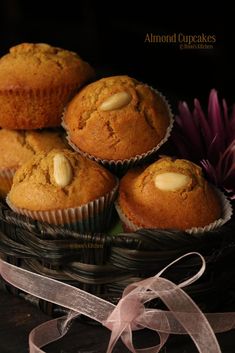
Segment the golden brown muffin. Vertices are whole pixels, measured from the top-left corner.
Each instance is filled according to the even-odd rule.
[[[0,59],[0,127],[11,129],[35,129],[39,128],[59,126],[61,122],[61,116],[65,105],[78,88],[90,79],[94,74],[93,69],[76,54],[70,51],[54,47],[47,44],[41,44],[23,43],[9,49],[11,51]]]
[[[48,152],[54,148],[62,149],[69,148],[63,134],[60,130],[52,130],[30,131],[18,131],[14,130],[0,129],[0,197],[5,197],[11,187],[14,173],[20,166],[34,156],[37,152]]]
[[[118,200],[118,206],[122,214],[135,225],[140,228],[149,228],[172,229],[187,230],[196,227],[203,227],[213,222],[221,217],[221,203],[217,194],[202,176],[202,172],[200,167],[186,160],[174,159],[165,156],[145,169],[131,170],[124,176],[120,183],[120,192]]]
[[[110,192],[116,186],[116,180],[114,176],[101,166],[79,155],[78,153],[67,150],[53,150],[47,154],[41,153],[36,155],[29,161],[22,166],[15,174],[12,188],[9,194],[9,200],[14,206],[34,211],[44,211],[77,207],[101,197]]]
[[[105,160],[123,160],[140,155],[149,151],[158,145],[161,140],[165,137],[167,129],[170,123],[170,112],[167,104],[163,97],[148,86],[139,82],[134,79],[127,76],[115,76],[102,79],[86,86],[78,93],[68,105],[64,117],[64,125],[68,132],[71,142],[82,151],[96,157]]]

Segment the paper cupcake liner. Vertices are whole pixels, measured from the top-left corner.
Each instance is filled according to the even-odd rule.
[[[203,227],[193,227],[184,231],[187,233],[190,234],[196,234],[211,231],[219,227],[220,227],[226,223],[231,219],[233,212],[232,206],[230,202],[226,197],[221,191],[214,187],[213,187],[219,198],[220,198],[222,210],[222,214],[220,218],[217,220]],[[138,230],[138,229],[145,228],[144,226],[140,226],[131,221],[124,213],[120,206],[118,202],[116,200],[115,205],[115,207],[122,223],[127,231],[134,232]]]
[[[13,177],[17,169],[18,168],[0,168],[0,177],[5,178],[11,180],[12,180]]]
[[[61,125],[61,115],[66,104],[74,94],[78,86],[74,85],[65,85],[61,87],[53,87],[46,89],[23,89],[1,90],[0,105],[0,117],[4,115],[4,120],[0,118],[0,125],[2,128],[19,130],[39,129],[47,127],[55,127]]]
[[[5,198],[5,197],[10,190],[13,182],[13,177],[17,169],[18,168],[0,168],[0,197]]]
[[[46,211],[34,211],[22,208],[15,207],[10,201],[8,197],[6,198],[7,203],[12,210],[17,213],[24,215],[42,222],[62,226],[69,229],[80,233],[95,232],[102,232],[106,230],[109,226],[111,219],[113,209],[113,205],[116,197],[119,184],[118,179],[116,184],[112,191],[101,197],[95,200],[81,206],[72,208],[54,210]]]
[[[155,147],[148,151],[142,154],[134,156],[134,157],[127,159],[112,160],[99,158],[80,149],[71,141],[70,135],[65,122],[64,119],[66,108],[65,109],[62,116],[62,125],[64,129],[68,132],[66,137],[70,146],[77,152],[85,157],[90,159],[104,166],[112,172],[115,173],[124,172],[132,167],[136,166],[146,161],[155,153],[159,150],[162,145],[166,143],[170,136],[173,127],[174,121],[173,116],[169,102],[163,94],[150,86],[147,86],[151,89],[161,97],[166,105],[168,112],[170,121],[164,137]]]

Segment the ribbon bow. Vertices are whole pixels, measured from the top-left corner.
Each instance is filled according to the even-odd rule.
[[[204,273],[206,265],[204,259],[199,253],[193,252],[182,256],[168,265],[155,276],[127,286],[120,301],[115,305],[82,290],[56,280],[30,272],[0,260],[0,273],[5,280],[20,289],[40,298],[70,309],[69,315],[49,321],[32,330],[29,336],[30,353],[44,353],[41,347],[60,338],[66,334],[70,326],[71,320],[81,314],[85,315],[101,323],[112,331],[108,347],[107,353],[111,353],[116,343],[120,337],[129,350],[134,353],[158,353],[168,339],[169,334],[189,334],[200,353],[222,353],[214,333],[230,330],[235,326],[235,313],[217,313],[204,315],[193,301],[181,288],[193,283]],[[194,255],[199,256],[203,265],[193,277],[177,285],[161,276],[165,270],[183,258]],[[156,331],[160,338],[160,344],[142,349],[135,349],[132,340],[132,330],[138,330],[148,328]],[[149,308],[145,308],[144,304],[158,297],[168,307],[169,311]]]

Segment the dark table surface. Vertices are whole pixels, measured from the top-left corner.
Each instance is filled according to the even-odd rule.
[[[28,336],[31,330],[36,326],[50,319],[50,317],[46,315],[37,307],[23,299],[0,290],[0,308],[1,312],[0,329],[0,353],[28,353]],[[105,353],[109,337],[109,331],[99,325],[88,323],[83,318],[73,323],[70,331],[63,339],[44,348],[45,352],[50,353]],[[183,336],[171,336],[166,345],[162,350],[163,353],[196,353],[197,351],[189,337]],[[235,353],[235,330],[229,332],[217,335],[221,347],[222,353]],[[145,344],[149,346],[155,341],[155,337],[150,332],[142,331],[135,339],[138,346]],[[128,353],[121,343],[114,348],[114,353]]]

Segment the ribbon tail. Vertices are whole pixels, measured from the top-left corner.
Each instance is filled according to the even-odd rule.
[[[5,280],[20,289],[38,297],[70,309],[69,316],[53,320],[41,325],[32,331],[29,338],[30,353],[44,353],[41,347],[64,336],[69,328],[73,318],[81,314],[85,315],[101,323],[112,331],[108,347],[107,353],[111,353],[120,336],[132,353],[158,353],[165,343],[170,333],[186,333],[190,335],[200,353],[221,353],[220,347],[213,331],[220,332],[233,328],[235,323],[235,313],[219,314],[209,314],[205,316],[193,301],[181,288],[182,284],[178,286],[166,279],[156,276],[128,286],[124,292],[124,296],[116,306],[104,300],[70,285],[33,273],[0,260],[0,272]],[[132,330],[135,330],[146,327],[157,332],[160,338],[160,342],[157,346],[140,349],[136,349],[132,342]],[[159,297],[169,310],[169,313],[151,309],[145,310],[143,303]],[[199,255],[202,260],[202,268],[193,279],[193,281],[204,272],[205,264],[203,258]],[[186,280],[182,285],[191,284],[192,280]],[[222,322],[226,316],[226,323]]]
[[[129,324],[125,331],[122,333],[121,338],[123,342],[130,351],[130,352],[135,353],[136,353],[136,351],[133,345],[132,336],[132,332],[130,324]]]
[[[63,335],[59,329],[58,326],[59,319],[57,318],[58,319],[51,320],[44,323],[38,326],[31,331],[29,337],[29,352],[32,353],[44,353],[46,352],[40,349],[40,348],[61,338]]]
[[[72,311],[71,310],[68,314],[62,317],[48,321],[38,326],[31,331],[29,337],[29,353],[45,353],[41,348],[46,345],[50,343],[54,342],[62,338],[68,331],[71,326],[72,320],[76,317],[80,315],[79,313]]]
[[[186,330],[180,323],[177,319],[175,315],[184,315],[184,320],[190,322],[192,317],[192,313],[188,312],[180,313],[155,309],[145,309],[145,315],[141,319],[140,323],[145,327],[160,332],[171,334],[189,334]],[[235,328],[235,312],[228,312],[224,313],[208,313],[204,314],[210,325],[214,333],[219,333],[226,332],[230,330]],[[197,313],[193,313],[194,321],[196,322],[201,320],[201,314]],[[193,325],[191,325],[190,330],[192,333],[197,331],[193,331]],[[194,329],[198,329],[196,325],[194,325]]]
[[[112,329],[111,334],[111,335],[108,347],[106,353],[112,353],[113,349],[116,344],[118,340],[121,336],[123,332],[126,328],[126,324],[120,323],[120,325],[115,325],[115,323]]]
[[[43,276],[26,270],[10,264],[0,259],[0,273],[7,282],[20,289],[32,295],[77,312],[87,316],[101,323],[106,320],[115,307],[113,304],[84,291],[80,289],[54,279]]]
[[[170,281],[163,278],[156,278],[155,282],[151,281],[150,287],[152,291],[156,293],[156,297],[159,297],[170,310],[180,324],[191,337],[200,353],[221,353],[219,345],[215,335],[208,321],[204,315],[199,308],[185,292]],[[193,316],[197,316],[197,320],[192,320]],[[191,318],[190,319],[189,314],[191,314]]]
[[[156,332],[158,335],[160,339],[160,343],[157,345],[150,347],[144,348],[140,348],[138,349],[134,347],[132,339],[132,333],[130,325],[129,325],[127,329],[128,331],[125,330],[121,336],[121,338],[123,342],[130,351],[130,352],[135,353],[158,353],[163,347],[168,339],[169,335],[169,334],[162,333]]]

